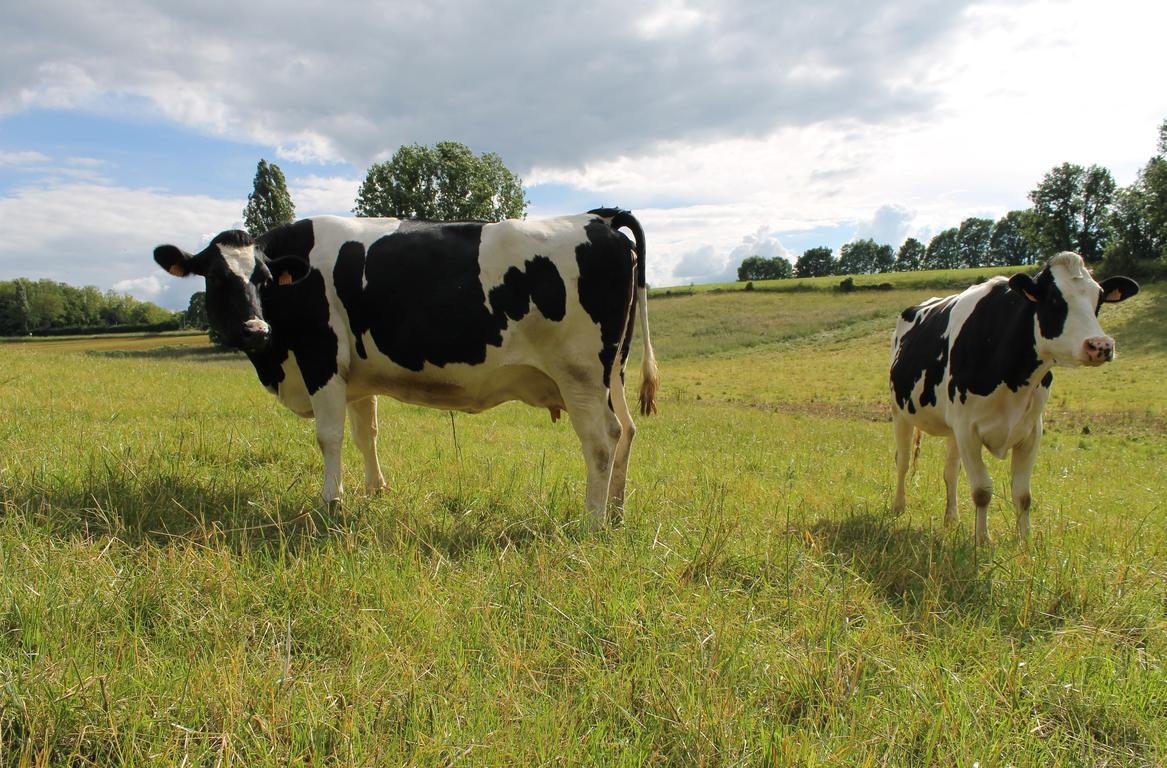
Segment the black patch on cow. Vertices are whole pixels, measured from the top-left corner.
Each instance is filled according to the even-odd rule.
[[[487,345],[501,346],[500,325],[486,306],[478,258],[483,223],[446,223],[414,222],[378,240],[369,247],[365,263],[365,309],[371,335],[378,349],[395,363],[410,370],[420,371],[426,362],[439,366],[451,363],[480,364],[485,361]]]
[[[909,307],[901,315],[904,319],[916,323],[902,335],[898,342],[898,350],[890,374],[891,382],[897,405],[911,413],[915,413],[918,407],[937,406],[937,391],[942,381],[949,359],[949,346],[948,329],[952,307],[956,302],[955,297],[927,306]],[[921,377],[925,378],[924,385],[918,404],[912,401],[912,392]]]
[[[552,321],[562,321],[566,311],[566,290],[562,277],[554,263],[546,257],[537,255],[525,263],[527,277],[531,298],[536,307],[545,318]]]
[[[261,350],[245,352],[253,365],[262,384],[274,394],[278,394],[278,386],[284,379],[283,363],[287,359],[288,351],[282,340],[269,340],[268,345]]]
[[[334,286],[338,296],[347,313],[351,332],[359,358],[368,359],[362,336],[369,328],[363,286],[365,266],[365,250],[363,244],[351,240],[341,245],[333,271]]]
[[[602,345],[599,356],[603,369],[603,382],[606,388],[610,386],[611,372],[622,333],[627,323],[633,288],[633,265],[631,244],[625,236],[615,231],[601,220],[596,218],[585,226],[587,241],[576,247],[576,257],[580,274],[578,286],[580,303],[593,321],[600,326]]]
[[[287,257],[294,257],[306,263],[309,261],[309,255],[314,246],[314,233],[313,222],[309,219],[305,219],[293,223],[276,227],[263,234],[257,241],[257,246],[268,259],[277,259]]]
[[[508,316],[511,320],[520,320],[529,312],[530,300],[527,274],[512,265],[504,274],[502,283],[491,289],[489,295],[490,304],[493,311],[493,317],[500,327],[506,328]]]
[[[1041,306],[1050,296],[1042,296],[1037,306],[1018,291],[1010,289],[1006,282],[995,285],[976,303],[952,344],[950,363],[949,399],[955,401],[958,392],[963,403],[970,394],[986,396],[1005,383],[1013,392],[1028,384],[1031,376],[1041,363],[1037,355],[1033,328],[1035,309],[1040,317]],[[1058,312],[1056,305],[1052,305],[1046,320],[1052,330]]]
[[[272,361],[281,347],[294,353],[309,394],[316,394],[337,372],[338,338],[329,324],[329,311],[323,274],[313,268],[303,279],[290,285],[268,284],[260,290],[265,317],[271,329]],[[262,381],[265,375],[271,376],[270,370],[262,370],[255,364]],[[264,359],[265,366],[270,366],[270,360]]]
[[[1051,371],[1047,371],[1046,375],[1042,379],[1040,383],[1044,388],[1048,389],[1052,386],[1053,378],[1054,378],[1052,369]]]
[[[565,315],[566,305],[566,289],[557,268],[550,260],[543,256],[537,255],[525,262],[523,271],[512,265],[504,275],[503,282],[490,290],[489,299],[494,317],[501,330],[507,328],[507,319],[519,321],[528,313],[532,302],[544,317],[553,321],[561,321]]]
[[[1041,334],[1045,339],[1055,339],[1063,333],[1069,310],[1068,304],[1057,286],[1050,269],[1046,268],[1039,273],[1035,282],[1038,288],[1038,301],[1036,305],[1038,322]]]

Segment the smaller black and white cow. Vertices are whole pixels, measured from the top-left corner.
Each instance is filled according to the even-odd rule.
[[[1011,450],[1012,492],[1020,538],[1028,537],[1031,476],[1042,432],[1042,412],[1049,395],[1055,366],[1097,366],[1114,359],[1115,341],[1103,333],[1096,316],[1103,303],[1122,301],[1136,294],[1139,286],[1127,277],[1111,277],[1097,284],[1077,253],[1063,252],[1052,257],[1034,278],[1024,274],[993,278],[956,295],[931,299],[902,312],[893,337],[890,383],[898,479],[892,511],[901,513],[905,506],[905,479],[909,466],[912,437],[916,430],[947,437],[948,450],[944,474],[947,492],[944,524],[957,523],[957,483],[961,464],[968,474],[976,511],[975,534],[978,543],[988,542],[987,509],[992,496],[992,482],[982,458],[982,446],[1001,459]]]
[[[378,460],[376,394],[386,394],[409,403],[475,413],[513,399],[549,410],[554,421],[565,410],[580,440],[587,467],[586,507],[596,526],[604,521],[607,509],[622,512],[630,448],[635,429],[624,394],[624,369],[637,316],[644,340],[640,412],[653,413],[658,377],[648,327],[644,231],[630,212],[604,208],[584,214],[539,220],[447,223],[369,218],[316,217],[273,229],[255,240],[237,229],[221,233],[194,256],[168,244],[154,249],[154,260],[173,276],[204,275],[209,322],[227,343],[247,353],[262,383],[296,414],[313,418],[324,464],[323,501],[331,505],[341,497],[341,446],[347,409],[354,441],[363,455],[366,487],[376,491],[385,485]],[[631,230],[635,244],[619,230]]]

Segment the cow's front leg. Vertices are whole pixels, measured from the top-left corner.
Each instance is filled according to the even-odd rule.
[[[960,453],[955,436],[950,436],[947,440],[947,450],[943,476],[946,490],[946,504],[943,522],[945,526],[954,526],[959,522],[958,511],[958,497],[957,493],[960,469]]]
[[[1031,504],[1030,481],[1043,429],[1042,419],[1039,417],[1031,433],[1020,443],[1013,448],[1011,458],[1012,484],[1012,494],[1017,520],[1018,537],[1023,540],[1028,539],[1030,526],[1030,508]]]
[[[352,437],[362,455],[364,462],[365,486],[368,492],[373,493],[385,488],[386,484],[380,468],[377,452],[377,440],[378,428],[377,405],[375,395],[348,403],[348,413]]]
[[[317,439],[323,459],[323,476],[322,499],[327,508],[331,508],[339,503],[343,492],[341,451],[343,438],[346,404],[346,383],[338,376],[334,375],[327,384],[311,395]]]
[[[966,430],[955,435],[955,440],[958,447],[960,459],[967,473],[972,493],[972,498],[976,509],[975,536],[976,544],[987,544],[989,540],[987,525],[987,510],[992,498],[992,479],[983,461],[981,440],[974,430]]]

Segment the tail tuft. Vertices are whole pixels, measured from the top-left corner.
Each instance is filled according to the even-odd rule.
[[[642,365],[642,378],[639,397],[639,408],[641,415],[651,415],[657,412],[655,397],[660,384],[660,380],[655,360],[652,355],[651,347],[649,347]]]

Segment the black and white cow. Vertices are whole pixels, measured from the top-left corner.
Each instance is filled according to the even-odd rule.
[[[385,486],[376,451],[377,422],[376,395],[385,394],[409,403],[475,413],[514,399],[549,410],[554,420],[565,410],[580,440],[587,467],[586,507],[595,525],[603,523],[608,507],[621,513],[634,426],[623,389],[624,368],[638,315],[644,346],[639,410],[653,413],[658,377],[649,335],[642,227],[630,213],[616,209],[597,209],[585,214],[538,220],[442,223],[393,219],[316,217],[273,229],[254,241],[243,231],[222,232],[194,256],[168,244],[155,248],[154,259],[173,276],[204,275],[209,322],[228,344],[246,352],[263,384],[296,414],[313,418],[324,464],[323,501],[333,503],[341,497],[341,445],[347,408],[354,441],[363,455],[366,487],[373,492]],[[619,229],[631,230],[635,245]]]
[[[1111,277],[1097,284],[1077,253],[1063,252],[1052,257],[1034,278],[1020,273],[1010,278],[996,277],[956,295],[929,300],[902,312],[893,337],[890,382],[897,465],[897,486],[892,510],[899,514],[905,508],[905,484],[914,430],[947,437],[948,450],[944,474],[947,492],[944,524],[957,523],[956,489],[961,464],[968,474],[976,511],[975,533],[977,542],[987,542],[987,508],[992,496],[992,482],[982,458],[982,446],[1001,459],[1011,450],[1012,490],[1019,536],[1026,538],[1029,530],[1030,480],[1042,431],[1042,412],[1049,395],[1054,366],[1097,366],[1114,359],[1115,341],[1103,333],[1096,316],[1104,302],[1120,302],[1137,293],[1138,285],[1127,277]]]

